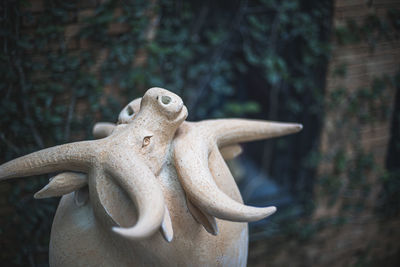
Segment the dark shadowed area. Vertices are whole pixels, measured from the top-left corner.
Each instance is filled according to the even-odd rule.
[[[304,128],[299,134],[246,144],[242,155],[228,163],[238,183],[245,203],[257,206],[275,205],[279,209],[272,217],[250,224],[249,266],[399,266],[400,260],[400,62],[400,2],[395,0],[280,0],[232,1],[88,0],[72,1],[50,0],[12,0],[0,2],[1,31],[0,35],[0,164],[39,149],[64,143],[92,138],[92,127],[98,121],[116,122],[119,111],[129,102],[142,95],[150,86],[166,88],[182,97],[189,111],[188,120],[195,121],[210,118],[235,117],[302,123]],[[0,257],[2,266],[48,266],[48,246],[52,221],[59,199],[34,200],[33,194],[43,187],[51,176],[38,176],[33,178],[16,179],[0,183]]]

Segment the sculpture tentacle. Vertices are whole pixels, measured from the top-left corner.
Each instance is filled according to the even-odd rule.
[[[87,175],[82,173],[70,172],[64,172],[57,175],[50,180],[51,181],[33,196],[37,199],[61,196],[72,192],[78,190],[86,185],[87,185]]]
[[[100,122],[95,124],[92,131],[93,135],[96,139],[99,139],[107,137],[107,136],[111,135],[111,134],[115,128],[116,125],[113,123],[104,122]]]
[[[276,122],[241,119],[217,119],[215,120],[208,120],[200,122],[201,126],[209,129],[210,132],[214,134],[214,139],[217,143],[219,147],[231,144],[234,144],[265,139],[282,136],[298,132],[302,129],[302,125],[295,123],[280,123]]]
[[[171,218],[169,212],[168,208],[165,204],[165,211],[164,216],[160,229],[160,231],[165,240],[169,243],[172,242],[173,236],[173,230]]]
[[[139,157],[126,153],[110,153],[108,159],[105,164],[105,173],[114,178],[119,185],[123,188],[136,205],[138,212],[138,219],[136,223],[133,227],[127,228],[113,227],[113,230],[117,233],[131,239],[142,239],[150,236],[159,229],[164,218],[165,206],[163,195],[161,188],[152,172]]]
[[[237,187],[233,187],[229,192],[227,189],[229,184],[236,183],[236,182],[219,149],[214,148],[210,153],[208,163],[210,171],[218,187],[222,189],[224,193],[234,200],[242,204],[243,200]]]
[[[42,174],[60,171],[68,171],[87,172],[95,157],[96,153],[94,152],[95,148],[94,141],[81,141],[83,142],[78,142],[61,145],[41,150],[13,160],[6,163],[0,166],[0,181],[11,178],[18,177],[22,177]]]
[[[240,145],[236,144],[231,144],[233,145],[230,145],[222,147],[219,148],[220,153],[221,153],[224,160],[230,160],[235,158],[241,154],[242,153],[242,149]]]
[[[235,156],[241,150],[237,146],[238,143],[258,140],[280,136],[300,131],[303,125],[298,124],[270,122],[252,120],[234,119],[220,119],[218,120],[210,120],[197,123],[187,123],[181,126],[176,137],[174,149],[174,158],[180,181],[190,201],[194,204],[201,210],[221,219],[242,222],[256,221],[266,217],[272,214],[276,211],[275,207],[260,208],[248,206],[241,204],[241,200],[235,201],[223,192],[220,189],[215,182],[216,177],[211,173],[216,171],[226,177],[222,179],[232,179],[231,174],[220,153],[218,147],[226,150],[225,154],[227,158]],[[209,164],[210,153],[214,153],[212,163]]]
[[[202,211],[192,203],[190,199],[186,195],[186,203],[189,210],[192,215],[196,221],[204,227],[206,231],[213,235],[217,235],[219,231],[218,228],[215,217],[206,213]]]
[[[189,199],[203,211],[218,218],[233,221],[242,222],[246,222],[259,220],[268,216],[275,212],[276,207],[259,208],[244,205],[233,200],[218,188],[209,169],[208,162],[210,151],[218,148],[212,145],[212,141],[209,136],[204,136],[207,132],[200,129],[192,129],[202,126],[199,124],[188,124],[177,133],[174,149],[174,158],[179,179]]]

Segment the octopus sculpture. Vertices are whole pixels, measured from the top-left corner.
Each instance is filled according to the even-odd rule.
[[[233,177],[225,162],[241,153],[240,143],[280,136],[297,132],[303,127],[298,124],[239,119],[221,119],[192,122],[185,121],[188,112],[180,97],[162,88],[150,88],[142,98],[132,101],[121,111],[117,124],[99,123],[95,125],[93,132],[97,140],[70,143],[41,150],[0,165],[0,180],[49,173],[57,173],[44,188],[35,194],[36,198],[62,196],[52,225],[50,245],[50,266],[246,266],[248,242],[247,222],[263,219],[276,211],[275,207],[255,207],[244,205]]]

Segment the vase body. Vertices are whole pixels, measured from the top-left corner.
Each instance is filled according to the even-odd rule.
[[[77,206],[74,200],[74,192],[62,197],[55,216],[52,228],[50,246],[50,266],[56,267],[67,266],[167,266],[246,266],[248,249],[248,224],[216,219],[219,231],[217,235],[213,235],[207,232],[202,225],[195,220],[188,209],[185,194],[179,182],[174,166],[169,160],[164,166],[157,178],[162,188],[165,199],[171,218],[174,234],[172,242],[168,243],[158,231],[148,239],[140,240],[130,240],[115,234],[111,229],[112,225],[106,222],[102,216],[96,213],[91,192],[86,203],[82,206]],[[243,202],[234,179],[216,179],[217,186],[232,198],[238,201]],[[122,191],[115,191],[114,195],[118,194],[118,201],[115,205],[120,205],[122,210],[136,207],[124,205],[129,202]],[[109,187],[113,190],[119,187]]]

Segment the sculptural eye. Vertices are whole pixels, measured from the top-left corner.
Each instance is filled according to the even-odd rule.
[[[152,136],[146,136],[145,138],[144,136],[142,147],[148,146],[150,144],[150,140]]]

